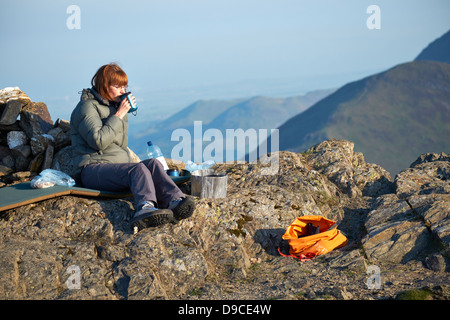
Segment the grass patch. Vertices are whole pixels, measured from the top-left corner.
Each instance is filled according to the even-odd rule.
[[[428,300],[433,298],[433,294],[430,290],[426,288],[421,288],[423,289],[414,289],[405,291],[400,293],[396,296],[396,300]]]

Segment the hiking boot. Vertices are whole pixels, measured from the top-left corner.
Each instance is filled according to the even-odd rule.
[[[145,228],[152,227],[156,227],[174,221],[174,216],[172,210],[168,209],[159,209],[154,206],[153,202],[148,201],[137,210],[134,215],[130,222],[134,232],[135,233]]]
[[[171,201],[168,208],[172,210],[175,219],[178,220],[189,218],[193,213],[195,208],[195,204],[194,200],[190,197],[184,197],[186,198],[181,198]]]

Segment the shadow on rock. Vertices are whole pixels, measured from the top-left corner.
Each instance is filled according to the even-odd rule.
[[[256,230],[253,238],[256,243],[260,244],[267,254],[274,256],[279,256],[278,249],[282,242],[282,237],[286,229],[276,228],[274,229],[262,229]]]

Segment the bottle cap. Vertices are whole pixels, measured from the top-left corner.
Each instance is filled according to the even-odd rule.
[[[147,144],[148,146],[152,146],[152,144],[153,146],[152,141],[148,141]]]

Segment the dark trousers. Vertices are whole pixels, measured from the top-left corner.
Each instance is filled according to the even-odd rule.
[[[148,159],[137,163],[104,163],[87,165],[82,171],[81,176],[81,182],[84,187],[107,191],[118,192],[129,189],[132,193],[134,197],[134,202],[135,210],[141,204],[147,201],[154,201],[158,208],[167,208],[170,201],[184,196],[184,194],[167,174],[159,161],[155,159]]]

